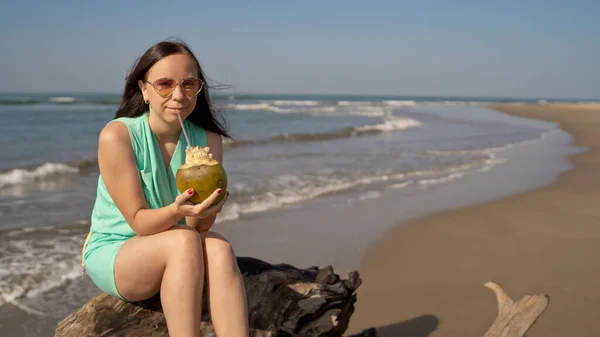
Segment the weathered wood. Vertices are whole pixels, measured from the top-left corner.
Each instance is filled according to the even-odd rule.
[[[549,296],[544,294],[536,295],[526,295],[516,302],[512,300],[498,283],[490,281],[484,285],[493,291],[496,296],[498,304],[498,312],[497,317],[484,336],[485,337],[523,337],[539,317],[546,309],[549,303]]]
[[[361,283],[358,272],[351,272],[344,280],[335,274],[330,266],[323,269],[315,267],[301,269],[285,264],[274,265],[257,259],[246,257],[237,257],[238,264],[243,275],[246,288],[250,316],[251,336],[259,337],[278,336],[342,336],[348,326],[349,320],[353,312],[356,299],[355,291]],[[127,303],[103,293],[92,299],[75,312],[58,323],[54,337],[134,336],[157,337],[168,336],[166,322],[161,308],[159,295],[145,301],[133,303]],[[205,301],[202,319],[202,336],[215,336]]]

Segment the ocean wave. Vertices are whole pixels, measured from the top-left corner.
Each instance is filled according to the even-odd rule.
[[[335,103],[339,106],[347,107],[348,106],[364,106],[373,105],[374,102],[372,101],[338,101]]]
[[[247,104],[227,104],[226,106],[231,109],[236,110],[257,111],[270,111],[279,112],[280,108],[271,105],[267,103],[249,103]]]
[[[261,101],[257,103],[225,104],[226,108],[237,111],[257,111],[274,112],[284,114],[292,114],[296,113],[320,116],[324,115],[329,116],[349,116],[380,117],[390,115],[392,111],[401,107],[406,107],[419,105],[416,101],[388,100],[390,101],[335,101],[331,102],[321,101],[296,101],[277,100],[273,101]]]
[[[61,228],[54,226],[50,228],[37,228],[26,231],[22,230],[0,231],[0,238],[5,244],[0,247],[0,304],[11,303],[33,314],[40,315],[37,310],[21,305],[19,299],[27,297],[33,297],[65,284],[71,280],[81,276],[80,256],[81,248],[88,226],[80,224],[70,224]]]
[[[389,132],[396,130],[403,130],[411,128],[418,127],[422,125],[422,123],[416,120],[408,118],[404,118],[390,117],[382,122],[374,125],[369,125],[356,128],[358,132],[375,131]]]
[[[343,179],[337,180],[330,179],[331,182],[327,184],[317,184],[308,180],[295,176],[281,176],[272,180],[270,184],[275,186],[271,187],[268,192],[253,197],[249,200],[241,202],[234,202],[223,208],[223,216],[219,216],[219,221],[233,220],[238,218],[243,215],[263,212],[284,207],[290,205],[313,199],[325,195],[348,190],[354,187],[375,182],[380,180],[387,179],[387,176],[368,177],[364,177],[352,180],[347,180]]]
[[[355,107],[374,106],[372,105],[378,106],[382,105],[391,107],[414,106],[418,104],[416,100],[386,100],[380,101],[374,100],[372,101],[337,101],[337,106],[350,107]]]
[[[380,117],[392,115],[390,109],[384,107],[376,106],[361,106],[354,109],[349,110],[343,114],[354,116],[371,117]]]
[[[237,199],[226,204],[217,221],[220,222],[238,219],[244,215],[264,212],[285,207],[318,198],[323,196],[347,191],[359,188],[368,188],[374,184],[384,183],[388,188],[399,189],[413,185],[424,186],[448,182],[461,178],[469,172],[475,172],[504,161],[487,157],[466,163],[445,165],[432,169],[416,170],[405,172],[390,172],[383,174],[368,175],[355,177],[334,177],[333,173],[326,173],[316,176],[281,175],[255,186],[245,183],[234,184],[230,189]]]
[[[558,128],[555,129],[547,130],[540,133],[538,137],[533,138],[514,142],[506,144],[501,146],[485,148],[481,149],[476,148],[472,149],[452,150],[429,150],[425,152],[425,154],[439,156],[447,156],[466,155],[475,154],[500,152],[508,150],[518,146],[536,143],[545,139],[549,136],[553,134],[562,132],[562,130]]]
[[[464,176],[464,173],[460,172],[458,173],[453,173],[443,177],[429,179],[425,179],[418,181],[418,184],[423,185],[430,185],[435,184],[452,181],[453,180],[458,179]]]
[[[65,96],[53,96],[55,97],[50,97],[49,96],[48,101],[56,104],[72,104],[77,102],[76,98],[75,97]]]
[[[268,103],[251,103],[247,104],[226,104],[227,108],[232,109],[238,111],[266,111],[287,114],[300,113],[315,114],[332,113],[336,111],[336,108],[332,106],[317,107],[309,108],[297,108],[299,107],[291,108],[284,108]]]
[[[386,104],[386,105],[395,107],[412,106],[416,106],[417,104],[417,102],[413,100],[388,100],[382,102]]]
[[[19,168],[14,169],[0,173],[0,188],[12,185],[26,183],[57,175],[72,174],[76,174],[80,172],[79,167],[73,167],[63,163],[50,163],[48,162],[30,170]]]
[[[419,121],[409,118],[403,118],[390,116],[381,123],[356,127],[351,127],[318,133],[301,133],[281,134],[264,139],[244,140],[237,140],[224,142],[224,147],[235,148],[250,145],[268,144],[273,143],[307,142],[333,140],[346,138],[369,134],[398,131],[418,127],[422,125]]]
[[[38,100],[29,98],[2,98],[4,99],[0,99],[0,105],[22,105],[37,104],[42,103]]]
[[[303,100],[276,100],[274,101],[270,101],[272,105],[281,106],[315,106],[321,104],[321,102],[319,101]]]
[[[0,98],[0,106],[5,105],[35,105],[39,104],[52,105],[56,105],[60,106],[69,105],[79,106],[84,105],[118,105],[121,101],[120,97],[109,97],[105,98],[87,97],[57,96],[53,96],[49,97],[40,98],[22,97],[6,97]]]

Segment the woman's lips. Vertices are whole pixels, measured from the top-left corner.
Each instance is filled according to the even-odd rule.
[[[173,107],[169,108],[169,109],[173,110],[178,113],[181,113],[185,111],[185,108],[181,107],[182,108],[174,108]]]

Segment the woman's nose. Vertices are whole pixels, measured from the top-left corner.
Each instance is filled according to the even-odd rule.
[[[178,84],[175,88],[172,94],[172,99],[177,100],[181,100],[185,99],[185,92],[180,84]]]

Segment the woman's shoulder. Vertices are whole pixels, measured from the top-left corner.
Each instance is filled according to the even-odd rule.
[[[147,114],[145,113],[141,115],[134,117],[120,117],[114,118],[108,121],[102,129],[99,136],[111,139],[117,137],[121,138],[127,136],[131,133],[131,128],[144,122],[147,118]]]
[[[223,144],[221,135],[218,133],[210,131],[207,131],[207,146],[210,148],[210,152],[213,153],[214,158],[221,162],[223,161]]]
[[[118,120],[113,120],[104,126],[100,132],[99,137],[99,144],[108,146],[113,145],[122,144],[125,142],[130,142],[130,134],[128,126],[124,123],[114,122]]]
[[[212,148],[218,146],[220,147],[222,144],[222,139],[221,135],[217,133],[212,131],[207,130],[205,131],[206,135],[206,140],[208,145]]]
[[[115,118],[111,120],[107,123],[107,125],[112,124],[115,122],[119,122],[123,124],[128,127],[141,124],[147,122],[148,118],[148,113],[146,112],[138,116],[130,117],[121,117]]]
[[[135,117],[123,117],[115,118],[109,121],[103,128],[100,133],[100,137],[111,138],[117,137],[123,140],[128,140],[135,134],[137,129],[144,125],[147,120],[146,114]]]

